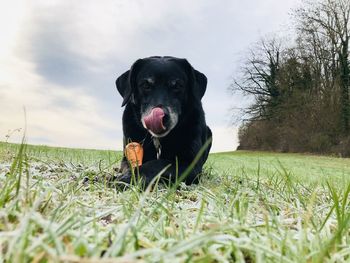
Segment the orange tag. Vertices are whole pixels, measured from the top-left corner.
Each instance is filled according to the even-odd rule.
[[[143,154],[143,150],[142,145],[136,142],[132,142],[128,144],[127,144],[125,148],[125,155],[128,160],[132,166],[134,168],[142,165]]]

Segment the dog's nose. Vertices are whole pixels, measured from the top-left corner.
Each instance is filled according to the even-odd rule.
[[[165,107],[161,104],[159,104],[153,108],[159,108],[163,109]]]

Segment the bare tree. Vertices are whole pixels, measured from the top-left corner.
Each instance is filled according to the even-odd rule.
[[[335,82],[339,80],[341,111],[341,127],[345,135],[350,134],[350,100],[349,96],[350,82],[349,53],[350,25],[349,21],[350,15],[350,0],[323,0],[321,1],[304,1],[304,7],[296,10],[296,17],[299,21],[299,29],[307,41],[311,41],[311,45],[314,51],[314,58],[318,59],[319,72],[323,73],[325,78],[323,83],[326,83],[326,87],[336,87]]]
[[[260,40],[250,52],[244,65],[241,70],[241,76],[233,81],[231,88],[234,91],[240,91],[247,95],[252,95],[256,102],[245,110],[245,114],[249,115],[251,119],[258,120],[272,118],[274,109],[278,106],[281,93],[278,84],[278,74],[281,51],[281,43],[274,38],[269,40],[265,39]]]
[[[239,137],[241,149],[254,149],[283,151],[332,152],[346,156],[350,156],[350,74],[349,49],[350,33],[349,25],[350,13],[350,0],[305,0],[302,7],[294,11],[297,29],[295,41],[288,43],[288,48],[275,38],[262,40],[257,43],[247,56],[240,75],[233,81],[232,90],[241,92],[254,98],[254,102],[243,112],[251,117],[240,127]]]

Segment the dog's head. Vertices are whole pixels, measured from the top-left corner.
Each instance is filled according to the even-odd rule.
[[[148,130],[153,136],[160,137],[164,137],[177,125],[183,114],[190,107],[199,104],[205,92],[207,83],[205,75],[194,69],[186,59],[182,59],[171,57],[148,57],[150,58],[140,59],[135,62],[130,69],[120,76],[116,81],[116,85],[119,92],[123,98],[122,106],[131,103],[140,111],[140,120],[144,128]]]

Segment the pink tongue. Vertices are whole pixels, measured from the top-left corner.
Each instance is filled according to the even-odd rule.
[[[166,129],[163,124],[163,118],[165,115],[165,114],[162,108],[156,107],[155,109],[154,107],[148,116],[144,117],[144,122],[147,128],[148,129],[152,131],[153,133],[158,134],[162,132]]]

